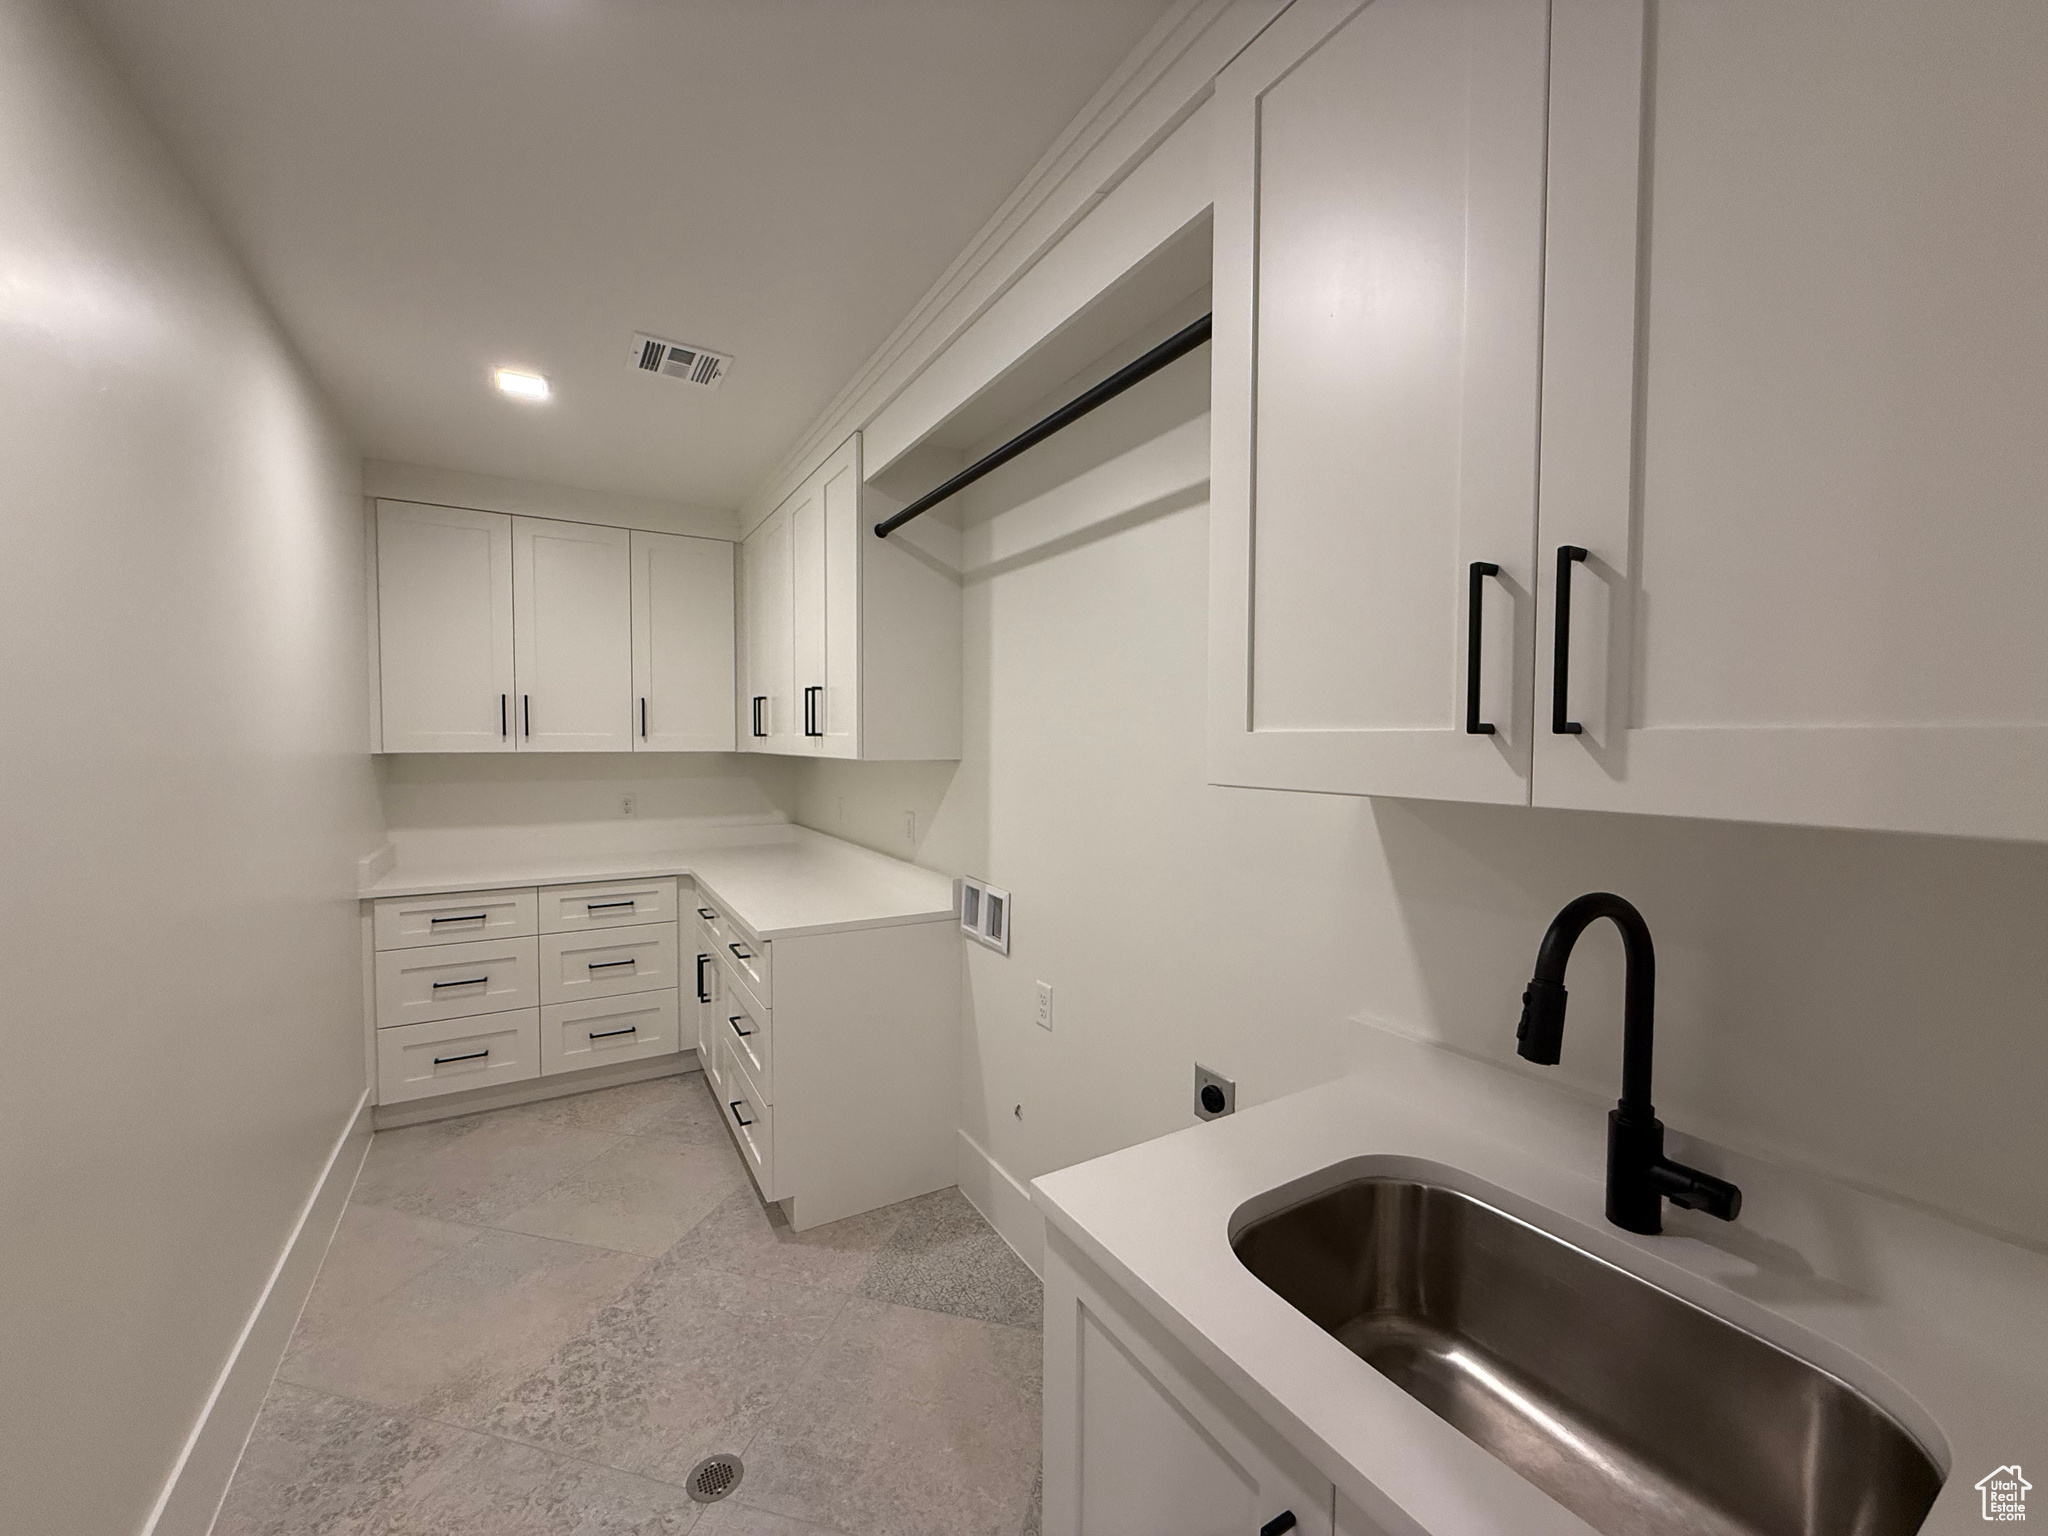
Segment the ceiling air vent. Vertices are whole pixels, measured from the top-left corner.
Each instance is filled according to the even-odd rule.
[[[639,333],[634,339],[632,359],[638,370],[678,380],[694,387],[715,390],[722,384],[732,362],[731,356],[690,344],[678,343]]]

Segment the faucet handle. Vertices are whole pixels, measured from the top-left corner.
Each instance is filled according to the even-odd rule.
[[[1684,1165],[1664,1159],[1653,1171],[1653,1180],[1672,1203],[1683,1208],[1702,1211],[1723,1221],[1734,1221],[1740,1214],[1742,1195],[1738,1186]]]

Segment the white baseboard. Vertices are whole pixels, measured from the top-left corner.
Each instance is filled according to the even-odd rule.
[[[333,1149],[142,1530],[142,1536],[205,1536],[209,1532],[367,1153],[371,1135],[370,1108],[366,1091]]]
[[[1034,1272],[1043,1278],[1044,1219],[1032,1202],[1028,1188],[1006,1170],[965,1130],[958,1131],[958,1179],[961,1192]]]
[[[523,1104],[694,1071],[699,1068],[694,1047],[676,1053],[585,1069],[574,1072],[379,1106],[373,1112],[374,1129],[381,1131]]]

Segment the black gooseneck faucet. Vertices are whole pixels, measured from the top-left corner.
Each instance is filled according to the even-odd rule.
[[[1663,1157],[1663,1124],[1656,1118],[1651,1097],[1655,963],[1653,944],[1645,920],[1630,902],[1612,893],[1596,892],[1574,899],[1554,918],[1541,943],[1534,976],[1523,995],[1523,1011],[1517,1033],[1517,1053],[1531,1062],[1550,1066],[1558,1063],[1568,994],[1562,980],[1574,945],[1587,926],[1601,917],[1611,918],[1623,936],[1626,964],[1622,1094],[1609,1119],[1605,1214],[1612,1223],[1631,1232],[1654,1235],[1662,1231],[1662,1199],[1732,1222],[1740,1214],[1741,1192],[1735,1185]]]

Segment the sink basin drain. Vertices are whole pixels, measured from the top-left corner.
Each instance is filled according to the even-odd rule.
[[[741,1458],[735,1454],[719,1453],[703,1459],[689,1473],[686,1485],[690,1498],[699,1503],[717,1502],[727,1496],[740,1484],[744,1471]]]

